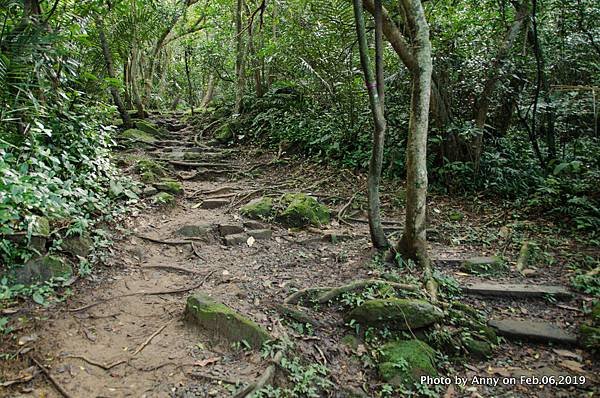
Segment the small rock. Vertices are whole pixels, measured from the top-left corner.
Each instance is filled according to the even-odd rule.
[[[202,202],[201,208],[204,209],[214,209],[222,207],[228,204],[229,204],[229,200],[225,199],[207,199]]]
[[[330,219],[330,211],[326,206],[321,204],[314,197],[301,193],[293,194],[289,193],[284,195],[281,199],[281,203],[286,208],[277,217],[278,221],[291,227],[304,227],[310,225],[318,226],[329,223]]]
[[[247,242],[248,237],[249,236],[244,233],[239,233],[241,234],[235,234],[229,235],[224,238],[225,245],[228,246],[235,246],[239,245],[244,244]]]
[[[224,237],[228,235],[243,233],[244,232],[244,228],[242,226],[234,224],[221,224],[218,226],[220,237]]]
[[[247,231],[247,234],[254,238],[258,240],[263,240],[270,239],[272,235],[272,230],[268,229],[260,229],[258,230],[251,230]]]
[[[184,190],[182,184],[175,180],[166,178],[162,178],[159,182],[153,184],[155,188],[161,191],[176,195],[182,194]]]
[[[144,197],[148,197],[156,194],[157,192],[158,194],[158,190],[152,186],[145,186],[142,192],[142,196]]]
[[[463,345],[468,352],[475,358],[482,359],[490,357],[492,353],[492,347],[490,343],[477,339],[470,337],[464,337],[462,340]]]
[[[174,196],[166,192],[159,192],[159,193],[153,196],[151,201],[155,204],[171,206],[175,206],[175,200]]]

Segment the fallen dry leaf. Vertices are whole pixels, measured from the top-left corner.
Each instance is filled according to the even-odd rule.
[[[38,338],[37,334],[31,334],[33,335],[22,336],[18,341],[18,345],[24,345],[30,342],[35,342]]]
[[[247,245],[250,247],[252,247],[255,242],[255,238],[251,236],[247,239]]]
[[[510,373],[506,368],[498,367],[488,367],[487,372],[489,374],[497,374],[504,377],[510,377]]]

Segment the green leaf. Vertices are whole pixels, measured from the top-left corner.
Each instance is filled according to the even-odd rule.
[[[44,305],[45,303],[45,298],[38,292],[34,292],[32,296],[33,301],[37,303],[37,304]]]

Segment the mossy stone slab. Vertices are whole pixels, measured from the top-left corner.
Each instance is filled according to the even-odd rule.
[[[473,274],[480,275],[496,275],[501,274],[507,271],[507,267],[500,257],[491,256],[489,257],[473,257],[468,259],[463,262],[461,267],[463,271]]]
[[[251,347],[258,349],[267,341],[271,338],[268,332],[253,321],[237,312],[224,304],[217,302],[208,296],[201,294],[194,294],[188,298],[186,308],[186,319],[205,330],[215,338],[226,341],[229,343],[247,342]]]
[[[172,179],[164,178],[153,184],[154,187],[160,191],[170,193],[168,194],[177,195],[182,194],[184,190],[181,183]]]
[[[301,193],[294,194],[285,194],[281,199],[281,204],[286,207],[277,217],[278,221],[287,226],[299,228],[311,225],[318,226],[329,223],[330,217],[330,211],[326,206],[318,202],[314,197]]]
[[[121,137],[127,139],[138,142],[149,144],[155,143],[158,140],[154,136],[138,129],[126,129],[121,135]]]

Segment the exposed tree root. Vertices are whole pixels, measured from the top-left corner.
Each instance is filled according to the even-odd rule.
[[[298,322],[305,324],[306,323],[310,324],[314,327],[318,327],[322,326],[320,322],[310,316],[299,309],[293,307],[289,305],[281,304],[276,304],[275,307],[282,315],[286,316],[295,320]]]
[[[226,163],[217,163],[195,162],[191,162],[172,160],[168,160],[169,163],[175,166],[188,167],[202,167],[207,168],[216,167],[214,168],[230,166],[230,164]]]
[[[144,266],[140,268],[143,269],[160,269],[174,271],[179,272],[183,272],[193,274],[200,274],[201,272],[194,270],[188,269],[183,267],[164,265],[147,265],[149,266]]]
[[[250,385],[254,387],[251,390],[242,394],[239,393],[234,396],[237,397],[243,397],[250,398],[255,397],[259,390],[263,388],[267,385],[272,383],[276,372],[277,366],[280,362],[283,357],[283,352],[279,351],[273,358],[270,364],[265,371],[257,381],[252,385]]]
[[[192,240],[163,240],[142,235],[136,234],[135,236],[141,239],[149,241],[153,243],[172,245],[181,245],[188,244],[192,243]]]
[[[313,288],[309,288],[303,289],[293,293],[284,300],[284,304],[296,304],[303,299],[317,296],[334,288],[332,287],[317,287]]]
[[[384,284],[403,290],[416,291],[420,288],[415,285],[398,283],[384,280],[372,279],[367,279],[365,280],[357,280],[343,286],[335,288],[332,288],[320,295],[317,299],[318,303],[322,304],[334,299],[345,293],[364,289],[373,285]]]
[[[74,398],[71,394],[66,391],[62,386],[51,374],[47,368],[43,365],[32,355],[31,354],[30,358],[44,374],[51,383],[64,398]]]
[[[104,370],[109,370],[119,365],[127,362],[128,361],[124,359],[116,361],[110,364],[103,364],[94,360],[88,358],[84,356],[78,355],[70,355],[63,357],[66,358],[70,358],[83,360],[85,362],[94,366],[100,367]]]
[[[173,319],[166,323],[157,330],[142,343],[136,350],[132,355],[133,356],[137,355],[140,352],[159,334],[169,325],[173,322]]]

